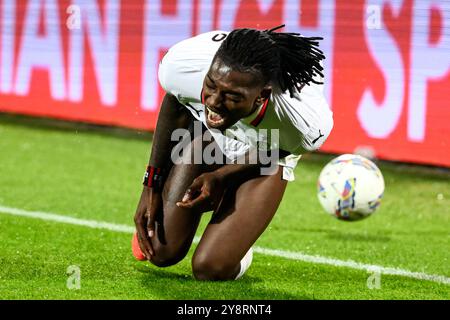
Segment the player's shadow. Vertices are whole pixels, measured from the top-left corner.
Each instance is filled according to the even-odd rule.
[[[167,299],[174,300],[178,299],[197,300],[202,300],[206,299],[211,300],[221,299],[240,300],[264,300],[268,299],[279,300],[313,300],[312,296],[304,296],[293,295],[284,291],[267,288],[260,286],[262,279],[258,277],[247,275],[237,281],[220,281],[216,282],[208,281],[196,281],[190,273],[182,273],[150,266],[140,266],[135,268],[142,274],[141,282],[142,287],[152,292],[160,299]]]

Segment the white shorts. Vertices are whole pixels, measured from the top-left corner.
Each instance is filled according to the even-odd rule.
[[[229,159],[233,161],[242,156],[249,150],[250,146],[240,141],[232,139],[224,135],[213,132],[208,129],[211,134],[218,145],[223,154]],[[295,155],[291,154],[283,158],[277,160],[278,164],[283,168],[282,179],[289,181],[295,181],[294,170],[297,165],[301,155]]]

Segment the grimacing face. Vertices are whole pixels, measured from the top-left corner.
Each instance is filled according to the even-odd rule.
[[[241,119],[248,116],[269,98],[272,90],[270,86],[264,85],[260,79],[255,74],[248,72],[241,72],[234,70],[223,62],[220,58],[215,58],[212,63],[209,70],[204,79],[203,86],[203,101],[205,105],[205,110],[206,122],[208,127],[223,131],[231,126]]]

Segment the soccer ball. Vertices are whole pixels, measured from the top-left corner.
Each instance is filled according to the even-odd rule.
[[[382,174],[378,167],[370,160],[359,155],[349,154],[344,154],[330,161],[322,170],[319,177],[317,194],[320,202],[325,211],[337,219],[348,221],[355,221],[363,219],[373,214],[380,205],[385,186]]]

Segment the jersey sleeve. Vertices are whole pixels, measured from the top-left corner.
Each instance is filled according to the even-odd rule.
[[[333,126],[333,114],[324,96],[322,85],[312,84],[302,88],[301,92],[296,92],[292,98],[288,92],[274,96],[277,117],[283,125],[281,130],[282,140],[287,147],[287,151],[293,154],[298,155],[319,149],[325,141],[330,133]]]
[[[302,121],[297,121],[297,127],[301,136],[299,148],[294,152],[298,154],[305,150],[309,152],[317,150],[321,147],[328,137],[333,127],[333,113],[324,95],[323,85],[311,84],[310,86],[306,86],[302,91],[299,99],[294,99],[294,106],[302,111]],[[307,128],[305,132],[303,123],[306,123]]]
[[[204,78],[209,69],[214,56],[222,41],[215,41],[223,37],[217,37],[217,34],[224,34],[224,39],[227,33],[220,31],[212,31],[180,42],[171,47],[161,61],[158,72],[159,81],[163,89],[168,93],[172,94],[180,101],[199,101]]]

